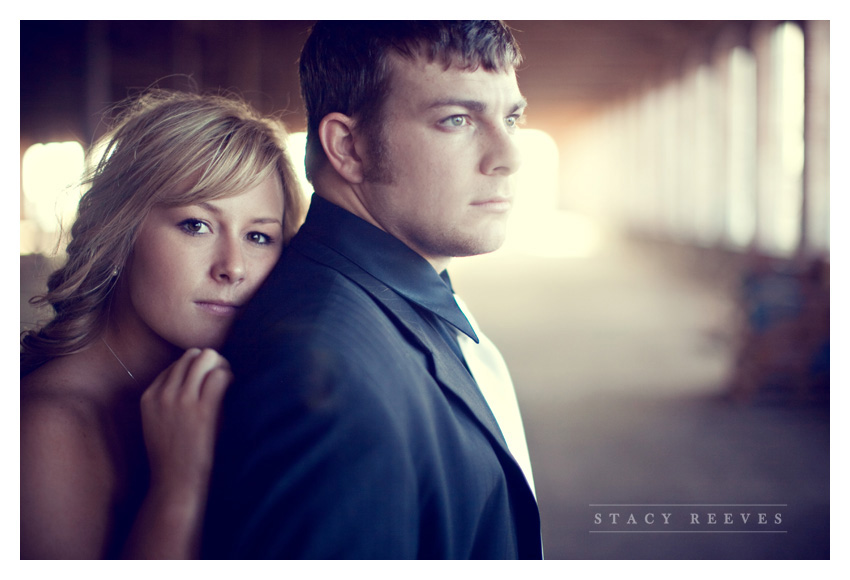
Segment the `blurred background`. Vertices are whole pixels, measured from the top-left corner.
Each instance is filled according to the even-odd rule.
[[[549,559],[731,559],[829,558],[830,529],[829,351],[830,26],[828,21],[510,21],[525,57],[517,78],[530,107],[519,138],[525,163],[516,177],[519,194],[505,247],[489,255],[455,260],[449,268],[455,285],[511,367],[526,426],[542,518],[545,553]],[[151,87],[239,93],[264,113],[279,112],[291,132],[295,158],[303,151],[305,123],[296,63],[311,21],[21,21],[21,180],[20,207],[21,331],[49,315],[30,308],[29,298],[43,291],[47,274],[63,259],[59,224],[71,225],[81,191],[73,184],[84,168],[84,152],[105,129],[101,119],[113,103]],[[675,528],[648,524],[648,513],[687,517],[696,512],[702,524]],[[738,513],[769,513],[769,525],[740,524]],[[723,513],[735,513],[735,524],[722,524]],[[704,524],[716,512],[721,524]]]

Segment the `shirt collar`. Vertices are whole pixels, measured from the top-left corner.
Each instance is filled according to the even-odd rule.
[[[477,343],[478,339],[472,327],[455,300],[447,270],[438,274],[428,261],[393,236],[314,193],[306,220],[300,231],[301,235],[307,235],[336,251],[405,298],[428,310],[468,336]]]

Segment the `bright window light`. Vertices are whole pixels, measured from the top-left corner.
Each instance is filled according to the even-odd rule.
[[[23,213],[25,220],[21,225],[21,253],[45,251],[56,244],[56,234],[60,229],[60,225],[66,227],[73,221],[80,198],[81,190],[78,184],[84,170],[85,156],[82,144],[73,141],[69,142],[36,144],[27,149],[22,159],[21,176],[24,199]]]
[[[750,244],[755,234],[756,222],[756,180],[755,169],[757,162],[757,136],[756,65],[755,58],[749,50],[741,47],[735,47],[729,55],[729,77],[728,114],[727,123],[729,134],[726,160],[728,169],[727,226],[727,233],[732,246],[739,249],[745,248]]]
[[[759,216],[762,221],[761,243],[767,252],[781,256],[790,256],[799,245],[802,201],[802,172],[804,153],[803,130],[804,106],[804,42],[801,29],[796,24],[786,23],[776,28],[773,34],[770,57],[771,71],[771,103],[769,126],[774,136],[769,145],[770,149],[769,164],[765,165],[764,186],[761,193]]]
[[[781,108],[780,119],[782,133],[781,148],[781,162],[783,170],[783,185],[777,198],[776,233],[776,244],[789,255],[799,244],[801,216],[803,165],[804,155],[804,87],[805,83],[804,56],[804,40],[802,31],[797,24],[786,23],[779,29],[777,42],[780,46],[781,84],[779,88]]]
[[[298,177],[304,194],[309,198],[313,192],[313,185],[307,180],[305,165],[305,160],[307,137],[307,132],[297,132],[288,134],[287,146],[287,150],[294,169]]]
[[[595,252],[600,241],[600,231],[595,221],[583,215],[559,209],[559,149],[553,138],[546,132],[534,129],[521,129],[516,136],[522,159],[522,165],[515,175],[515,204],[509,219],[507,236],[503,251],[552,258],[576,258],[585,257]]]

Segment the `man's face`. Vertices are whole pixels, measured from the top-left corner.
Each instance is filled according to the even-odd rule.
[[[375,223],[430,261],[440,272],[451,257],[475,255],[498,249],[504,241],[507,218],[514,193],[510,177],[518,168],[520,160],[515,142],[518,121],[524,111],[525,101],[519,91],[514,71],[490,72],[481,68],[472,72],[453,67],[444,70],[443,64],[394,58],[391,88],[384,104],[379,127],[369,133],[380,135],[379,142],[367,152],[365,177],[360,189],[361,201]]]

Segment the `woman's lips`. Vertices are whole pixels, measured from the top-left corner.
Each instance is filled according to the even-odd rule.
[[[217,316],[231,316],[235,315],[239,308],[238,304],[228,302],[210,301],[196,301],[196,304],[203,310]]]

